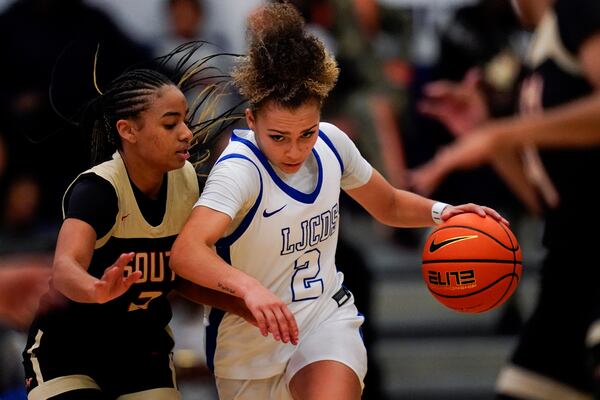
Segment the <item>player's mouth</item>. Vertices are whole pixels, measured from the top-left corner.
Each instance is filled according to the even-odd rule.
[[[185,160],[189,159],[190,155],[189,150],[189,148],[185,148],[183,149],[178,151],[175,153],[179,155],[178,156],[184,160]]]
[[[301,167],[302,163],[303,162],[298,162],[294,163],[282,163],[282,166],[284,170],[290,171],[294,171],[298,170]]]

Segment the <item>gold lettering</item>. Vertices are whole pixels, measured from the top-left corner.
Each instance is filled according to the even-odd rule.
[[[147,282],[148,278],[148,253],[144,252],[140,252],[142,253],[136,253],[136,269],[137,271],[141,271],[142,273],[141,277],[135,282],[138,283],[142,283]]]
[[[151,254],[151,276],[150,278],[151,282],[162,282],[164,278],[164,259],[162,251],[158,253],[158,268],[156,268],[156,259],[157,255],[154,251]]]
[[[141,292],[138,298],[138,301],[143,301],[142,304],[130,303],[128,311],[145,310],[148,308],[150,302],[161,295],[163,293],[159,291],[145,291]]]

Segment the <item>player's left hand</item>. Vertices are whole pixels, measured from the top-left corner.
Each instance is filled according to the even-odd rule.
[[[475,213],[483,217],[489,216],[502,223],[508,226],[510,222],[503,217],[495,210],[489,207],[479,205],[471,203],[454,206],[449,206],[445,208],[441,215],[442,220],[445,221],[453,216],[464,213]]]
[[[105,303],[118,297],[125,293],[133,283],[141,277],[142,273],[141,271],[135,271],[125,278],[124,273],[125,267],[131,262],[135,254],[136,253],[123,253],[112,266],[106,269],[101,279],[94,283],[94,297],[97,303]]]

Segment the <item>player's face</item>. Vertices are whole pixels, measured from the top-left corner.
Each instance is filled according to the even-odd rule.
[[[182,167],[190,155],[189,150],[192,134],[186,123],[187,102],[182,92],[176,86],[164,86],[158,90],[150,108],[143,112],[133,125],[133,130],[135,134],[135,152],[144,160],[148,167],[165,172]]]
[[[285,173],[293,173],[297,172],[311,153],[318,137],[318,129],[320,118],[320,108],[318,102],[312,101],[293,109],[282,107],[273,102],[269,102],[254,113],[250,109],[246,109],[246,119],[249,127],[254,131],[259,148],[271,163]]]

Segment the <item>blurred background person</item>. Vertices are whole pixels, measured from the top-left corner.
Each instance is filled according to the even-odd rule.
[[[165,0],[163,4],[167,22],[160,33],[152,42],[154,46],[154,53],[158,56],[167,54],[176,47],[188,42],[200,40],[206,41],[212,44],[222,52],[232,48],[225,35],[221,32],[210,29],[207,25],[206,5],[204,0]]]
[[[79,169],[87,164],[86,154],[82,152],[71,152],[69,148],[82,148],[84,138],[78,135],[53,112],[49,92],[52,79],[76,82],[90,82],[76,77],[89,76],[92,72],[92,55],[99,44],[103,55],[99,69],[104,75],[97,77],[101,83],[108,81],[128,65],[148,59],[150,54],[148,49],[134,42],[119,29],[105,13],[80,0],[18,0],[9,5],[0,16],[0,52],[6,56],[0,66],[0,116],[7,153],[7,174],[26,172],[36,181],[40,188],[41,201],[39,210],[41,218],[56,226],[60,221],[60,194]],[[53,93],[55,103],[71,117],[82,103],[80,99],[93,91],[93,87],[71,87],[68,93]],[[62,58],[71,56],[89,60],[89,64],[62,63],[60,76],[53,75],[53,71]],[[89,54],[88,58],[77,55]]]
[[[598,382],[598,348],[598,321],[600,317],[600,296],[595,283],[600,276],[595,265],[589,262],[587,253],[595,244],[596,234],[586,215],[586,207],[595,192],[594,186],[582,182],[582,173],[598,170],[600,159],[600,120],[598,116],[600,73],[600,3],[586,0],[568,1],[562,0],[550,1],[517,0],[513,4],[524,26],[536,28],[525,64],[530,72],[521,85],[520,116],[479,125],[455,144],[440,152],[422,171],[421,178],[433,183],[441,181],[448,172],[460,167],[473,167],[484,161],[492,162],[500,154],[540,146],[543,163],[557,192],[555,202],[546,201],[543,244],[548,251],[541,271],[540,290],[535,310],[525,325],[509,364],[500,371],[497,388],[500,399],[592,399],[596,380],[596,397]],[[526,178],[538,184],[539,175],[528,174]],[[525,168],[530,160],[526,153],[523,162]]]
[[[409,173],[410,185],[420,193],[434,196],[450,203],[466,201],[468,195],[476,201],[492,205],[508,216],[515,231],[530,229],[532,217],[536,223],[542,207],[538,194],[528,181],[512,171],[520,166],[513,159],[499,158],[491,165],[482,165],[477,168],[454,171],[433,186],[427,179],[421,179],[420,167],[432,158],[438,150],[469,132],[473,128],[488,118],[505,116],[512,113],[517,103],[519,83],[523,74],[522,62],[530,34],[521,27],[509,0],[483,0],[458,7],[448,22],[439,28],[437,43],[439,54],[431,65],[416,67],[415,77],[411,87],[411,101],[407,111],[410,129],[406,129],[404,137],[406,149],[407,165],[415,172]],[[518,306],[518,293],[509,299],[504,307],[495,329],[499,334],[515,334],[520,329],[523,319],[522,311]]]
[[[411,105],[411,119],[415,126],[406,133],[407,158],[412,169],[430,160],[437,150],[468,132],[472,128],[491,116],[501,116],[511,113],[516,103],[516,93],[519,82],[524,41],[522,30],[508,0],[483,0],[459,8],[445,27],[440,29],[439,42],[439,54],[436,62],[426,70],[421,69],[412,86],[415,101]],[[539,212],[539,207],[535,201],[526,202],[527,210],[519,201],[520,193],[514,194],[491,168],[483,166],[475,170],[456,171],[434,187],[422,187],[413,175],[412,183],[422,192],[436,195],[448,202],[462,201],[473,192],[472,187],[478,187],[475,200],[491,204],[512,216],[511,221],[530,209]]]

